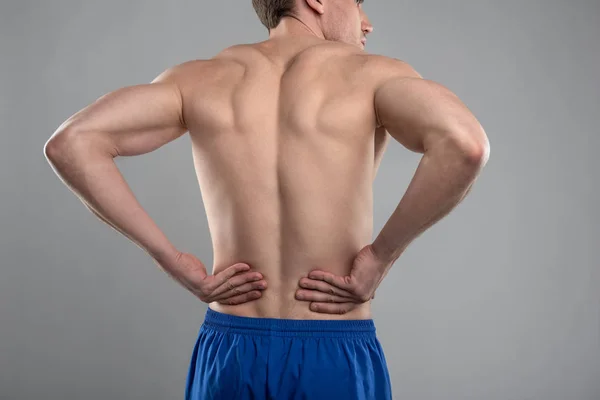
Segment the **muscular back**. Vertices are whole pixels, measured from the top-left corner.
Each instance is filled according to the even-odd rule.
[[[211,308],[231,314],[283,318],[323,318],[309,310],[308,303],[295,300],[294,295],[299,279],[317,267],[342,275],[347,274],[358,251],[372,240],[372,183],[388,138],[384,129],[377,129],[377,119],[374,107],[374,91],[381,78],[374,65],[377,60],[352,46],[309,38],[297,38],[231,47],[211,60],[186,63],[180,86],[183,104],[183,118],[192,138],[194,160],[213,243],[214,257],[213,274],[237,262],[245,262],[264,275],[269,287],[257,301],[236,306],[225,306],[213,303]],[[365,305],[342,318],[366,318],[370,315],[369,304]]]

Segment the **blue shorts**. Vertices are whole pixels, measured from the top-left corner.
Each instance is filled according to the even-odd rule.
[[[298,320],[240,317],[224,314],[208,309],[193,351],[186,384],[185,400],[286,400],[290,399],[329,400],[392,400],[390,378],[382,348],[377,338],[373,320],[348,320],[344,321]]]

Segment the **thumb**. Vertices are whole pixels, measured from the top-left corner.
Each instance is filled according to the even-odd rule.
[[[354,258],[351,270],[349,274],[349,279],[353,282],[357,280],[359,274],[364,273],[365,268],[369,267],[371,263],[371,249],[369,245],[367,245],[360,250]]]

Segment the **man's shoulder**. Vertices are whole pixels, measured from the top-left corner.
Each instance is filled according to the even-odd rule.
[[[233,67],[240,64],[233,58],[221,57],[214,57],[209,59],[198,59],[186,61],[171,67],[170,70],[179,75],[189,75],[202,74],[212,70],[218,71],[224,68]]]
[[[231,77],[232,73],[239,72],[243,66],[234,59],[220,58],[214,58],[210,59],[198,59],[190,60],[171,66],[160,75],[161,80],[165,81],[167,80],[175,83],[181,86],[188,86],[194,83],[209,83],[214,82]]]
[[[381,79],[385,80],[389,78],[398,77],[406,77],[423,78],[407,61],[397,58],[377,54],[369,53],[353,45],[337,42],[327,41],[309,49],[304,53],[311,52],[307,56],[321,61],[326,58],[327,63],[331,65],[337,65],[344,70],[357,73],[357,76],[362,78],[371,77],[376,81]]]
[[[398,77],[404,77],[423,78],[408,62],[397,58],[374,54],[365,54],[365,60],[363,64],[365,69],[371,73],[384,79]]]

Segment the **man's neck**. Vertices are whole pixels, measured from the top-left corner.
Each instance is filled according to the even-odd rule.
[[[276,28],[270,30],[269,35],[270,38],[274,38],[288,36],[312,36],[325,39],[323,33],[319,27],[314,24],[308,23],[294,16],[289,16],[282,18],[279,24]]]

